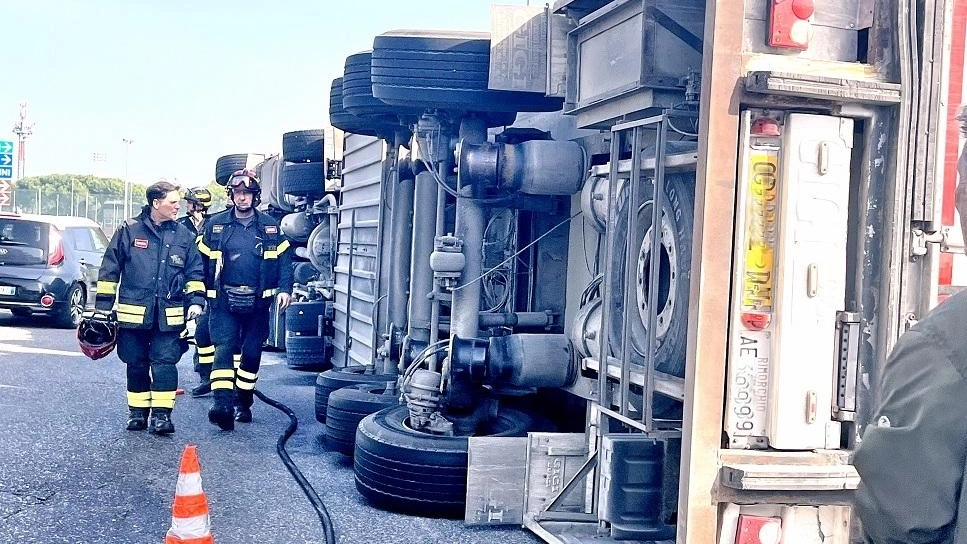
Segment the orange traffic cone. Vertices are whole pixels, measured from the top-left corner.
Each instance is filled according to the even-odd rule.
[[[182,456],[173,505],[172,524],[166,535],[165,544],[214,544],[210,529],[209,509],[206,496],[202,488],[200,466],[195,445],[186,445]]]

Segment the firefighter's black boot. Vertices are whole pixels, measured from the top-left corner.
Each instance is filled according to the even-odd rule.
[[[229,431],[234,429],[234,412],[232,402],[233,391],[226,389],[219,389],[214,392],[214,401],[208,413],[209,422],[224,430]]]
[[[126,430],[135,431],[145,430],[148,425],[148,419],[149,409],[145,408],[129,408],[129,416],[127,423]]]
[[[165,435],[173,433],[175,429],[170,417],[171,413],[171,408],[153,408],[151,411],[151,415],[148,429],[150,433],[160,435]]]
[[[190,394],[193,398],[197,398],[207,396],[211,391],[211,383],[206,377],[202,377],[203,381],[201,383],[190,390]]]
[[[234,416],[235,421],[245,423],[252,423],[252,418],[251,407],[253,403],[253,391],[249,390],[236,390],[236,394]]]

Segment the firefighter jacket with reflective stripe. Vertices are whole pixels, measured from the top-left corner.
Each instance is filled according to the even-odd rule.
[[[861,478],[854,500],[853,512],[859,515],[867,544],[931,543],[938,544],[967,544],[967,377],[967,292],[961,292],[940,304],[901,337],[879,370],[878,395],[878,403],[855,454],[854,465]]]
[[[271,216],[256,210],[255,215],[257,238],[255,248],[259,256],[258,285],[252,286],[256,288],[259,297],[269,299],[280,292],[291,293],[293,278],[291,258],[290,243],[282,232],[278,221]],[[198,239],[198,247],[205,263],[205,282],[208,287],[207,296],[213,299],[222,296],[222,272],[225,265],[222,245],[225,237],[234,226],[241,229],[241,225],[235,225],[234,207],[208,217],[203,232]]]
[[[138,217],[126,220],[114,234],[103,258],[99,273],[95,306],[100,311],[110,311],[117,300],[116,313],[120,327],[146,329],[155,327],[163,331],[180,331],[185,325],[184,308],[190,304],[204,304],[205,291],[203,262],[195,244],[195,236],[184,226],[174,221],[168,221],[155,226],[150,218],[150,209],[146,206]]]

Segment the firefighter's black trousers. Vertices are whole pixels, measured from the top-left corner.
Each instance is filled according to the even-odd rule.
[[[221,405],[236,404],[247,408],[251,406],[260,364],[262,347],[269,334],[269,308],[267,304],[257,304],[253,312],[249,314],[234,314],[228,311],[227,302],[217,299],[210,303],[209,327],[212,341],[215,346],[215,358],[211,375],[211,384],[215,403]],[[241,361],[236,371],[233,362],[233,353],[241,352]],[[235,389],[238,393],[237,397],[232,393]]]
[[[128,406],[132,408],[174,408],[178,377],[176,365],[182,355],[179,331],[160,331],[156,328],[148,329],[119,328],[117,350],[119,358],[126,364]]]
[[[194,371],[198,373],[202,378],[207,380],[213,367],[214,357],[214,348],[211,338],[209,324],[209,311],[205,310],[201,315],[196,318],[196,326],[194,335],[196,350],[194,361]]]

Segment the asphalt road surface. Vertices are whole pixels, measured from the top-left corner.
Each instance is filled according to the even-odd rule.
[[[210,398],[196,399],[179,395],[173,416],[176,432],[167,438],[123,430],[126,418],[124,366],[115,355],[92,363],[77,348],[74,331],[53,328],[40,318],[17,318],[0,309],[0,543],[66,543],[162,543],[171,521],[171,509],[181,454],[186,443],[198,446],[203,486],[211,513],[211,529],[216,543],[323,543],[324,537],[319,518],[276,454],[276,443],[290,420],[281,412],[257,400],[252,424],[238,424],[234,433],[223,432],[206,421]],[[314,420],[315,375],[286,368],[283,354],[265,354],[258,389],[290,407],[299,417],[299,429],[288,442],[287,451],[323,500],[331,516],[339,543],[492,543],[510,544],[542,542],[534,534],[515,526],[487,528],[465,526],[462,521],[413,517],[384,512],[369,506],[354,488],[351,460],[325,448],[322,425]],[[188,352],[179,365],[180,385],[187,389],[197,383]]]

